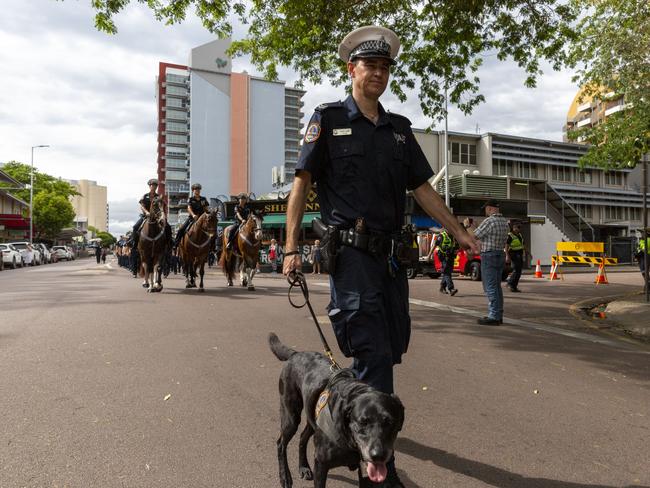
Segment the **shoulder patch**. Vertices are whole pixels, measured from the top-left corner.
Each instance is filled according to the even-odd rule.
[[[321,131],[321,127],[320,123],[316,122],[312,122],[308,127],[305,133],[304,142],[307,143],[312,143],[316,141],[320,137]]]
[[[328,109],[335,108],[340,108],[344,106],[342,102],[340,100],[335,102],[323,103],[317,106],[315,110],[319,112],[322,112]]]

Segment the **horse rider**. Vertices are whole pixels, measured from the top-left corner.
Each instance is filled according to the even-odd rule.
[[[132,247],[137,249],[140,234],[140,230],[145,219],[145,218],[149,216],[152,201],[157,201],[162,208],[163,204],[163,201],[160,195],[157,194],[158,180],[155,178],[148,180],[149,192],[144,194],[139,202],[141,211],[140,216],[138,220],[133,227],[133,230],[131,238]],[[167,242],[171,242],[171,228],[167,222],[166,224],[165,231],[165,235]]]
[[[202,185],[198,183],[194,183],[191,187],[193,194],[188,200],[188,204],[187,208],[189,215],[185,222],[178,231],[174,243],[175,249],[179,245],[183,237],[193,223],[203,214],[208,211],[209,203],[205,197],[201,196]]]
[[[235,224],[229,225],[229,232],[227,247],[228,250],[232,249],[234,243],[239,230],[239,229],[248,218],[251,211],[248,205],[248,198],[246,194],[242,193],[238,195],[238,205],[235,206]]]

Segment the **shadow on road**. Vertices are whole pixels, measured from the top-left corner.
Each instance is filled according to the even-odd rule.
[[[499,347],[508,350],[523,352],[527,351],[534,352],[571,355],[606,371],[623,375],[643,381],[646,388],[650,388],[650,356],[647,350],[640,345],[638,350],[630,348],[624,350],[583,340],[527,329],[507,324],[499,327],[488,327],[477,325],[474,317],[447,312],[426,310],[412,308],[410,312],[412,320],[412,329],[427,333],[436,334],[457,333],[477,336],[491,340]],[[584,328],[580,332],[587,332]]]
[[[567,481],[542,478],[531,478],[480,462],[464,458],[444,450],[424,445],[409,438],[398,438],[396,445],[398,451],[424,461],[429,461],[440,467],[478,480],[488,485],[503,488],[633,488],[650,488],[646,485],[628,485],[624,487],[609,485],[575,483]]]

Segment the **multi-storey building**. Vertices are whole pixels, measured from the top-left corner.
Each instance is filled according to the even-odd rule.
[[[86,180],[67,180],[70,184],[74,186],[80,195],[71,197],[71,203],[75,212],[75,228],[86,231],[89,226],[93,226],[99,231],[108,232],[108,217],[107,190],[107,186],[98,185],[96,181]]]
[[[587,150],[586,145],[490,133],[474,134],[450,132],[448,139],[449,155],[450,193],[457,197],[480,199],[490,196],[504,200],[518,201],[525,205],[530,222],[529,235],[533,254],[546,262],[552,254],[557,241],[602,241],[609,243],[618,238],[632,235],[642,220],[642,195],[636,182],[630,178],[631,170],[606,171],[596,168],[580,168],[577,161]],[[427,132],[415,129],[415,135],[434,171],[439,172],[444,167],[444,132]],[[438,189],[444,192],[444,178],[438,184]]]
[[[599,124],[611,115],[625,109],[625,104],[622,95],[617,95],[613,92],[609,92],[603,89],[601,98],[585,94],[585,89],[581,88],[575,96],[568,110],[566,125],[563,126],[563,141],[568,142],[568,133],[574,130],[589,127],[593,127]],[[577,142],[582,142],[579,138]]]
[[[225,53],[230,44],[229,40],[216,40],[191,50],[188,66],[160,62],[157,80],[158,126],[158,174],[160,182],[159,191],[168,197],[170,217],[169,221],[173,225],[184,219],[186,203],[192,182],[200,182],[203,188],[202,194],[209,198],[227,199],[231,195],[242,192],[260,195],[272,191],[272,167],[284,166],[286,172],[292,174],[298,157],[304,91],[288,87],[282,82],[271,81],[231,71],[231,62]]]
[[[6,173],[0,170],[0,182],[5,189],[0,188],[0,242],[22,240],[29,237],[29,216],[29,204],[11,194],[8,188],[15,190],[23,188],[22,184]]]

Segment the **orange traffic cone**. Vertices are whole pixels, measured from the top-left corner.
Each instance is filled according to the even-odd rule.
[[[549,280],[558,280],[560,279],[557,272],[558,264],[553,258],[550,273]]]
[[[537,278],[543,278],[543,277],[540,261],[538,258],[537,263],[534,277]]]
[[[595,282],[597,285],[600,284],[608,284],[607,276],[605,271],[604,262],[601,262],[598,269],[598,273]]]

